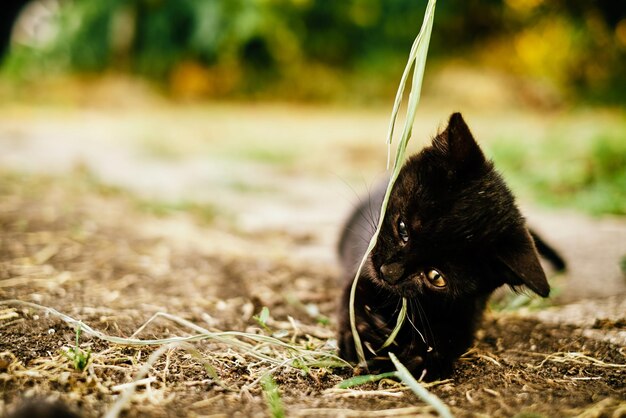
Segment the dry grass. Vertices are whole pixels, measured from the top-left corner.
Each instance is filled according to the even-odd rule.
[[[421,404],[405,386],[389,378],[346,389],[336,387],[352,373],[335,358],[333,313],[337,291],[332,266],[295,264],[276,249],[286,243],[293,248],[301,244],[291,236],[259,235],[252,240],[220,225],[207,225],[187,216],[158,218],[138,211],[129,197],[99,188],[77,175],[71,178],[46,178],[3,173],[0,177],[0,335],[0,413],[9,411],[23,399],[38,396],[63,400],[87,416],[124,416],[215,415],[267,416],[270,412],[260,380],[271,372],[277,388],[275,394],[288,416],[434,416],[433,407]],[[459,362],[454,378],[429,387],[457,416],[472,416],[477,410],[491,415],[512,415],[523,412],[575,414],[593,410],[609,415],[624,410],[624,348],[583,337],[582,330],[549,325],[503,313],[487,319],[475,348]],[[80,372],[66,353],[76,347],[76,327],[80,325],[79,353],[90,353],[85,369]],[[185,232],[190,225],[200,233],[181,240],[170,237],[172,225]],[[256,318],[268,306],[261,325]]]

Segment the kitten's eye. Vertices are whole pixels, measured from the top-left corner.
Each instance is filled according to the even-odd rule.
[[[407,228],[405,223],[401,220],[400,220],[398,224],[398,233],[403,242],[405,243],[409,241],[409,236]]]
[[[429,281],[432,285],[436,287],[441,288],[446,286],[446,281],[444,277],[441,273],[434,269],[432,269],[427,272],[426,276]]]

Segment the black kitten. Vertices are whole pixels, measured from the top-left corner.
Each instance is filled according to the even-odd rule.
[[[508,188],[490,161],[486,160],[461,115],[455,112],[450,118],[447,129],[433,139],[431,145],[409,159],[402,168],[392,191],[384,221],[378,239],[360,275],[355,302],[356,321],[370,371],[393,369],[387,353],[392,351],[417,378],[424,372],[428,381],[450,374],[454,361],[468,349],[490,294],[501,285],[519,286],[524,285],[542,297],[547,297],[550,289],[539,261],[536,246]],[[353,278],[375,228],[385,190],[381,188],[357,207],[344,228],[339,245],[345,283],[339,311],[339,331],[338,342],[341,357],[354,363],[357,359],[349,318],[349,295]],[[402,296],[408,299],[407,316],[393,344],[381,349],[395,325],[402,303]]]

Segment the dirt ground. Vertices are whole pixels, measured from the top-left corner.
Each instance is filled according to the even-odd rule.
[[[136,120],[117,113],[104,119],[89,112],[34,116],[38,123],[23,124],[34,115],[15,108],[7,113],[0,134],[0,350],[0,416],[11,411],[26,398],[60,399],[85,416],[102,416],[122,407],[122,416],[271,416],[262,377],[271,371],[287,416],[309,417],[364,416],[435,416],[435,411],[398,382],[389,379],[348,389],[337,389],[337,384],[352,375],[352,369],[333,358],[337,288],[333,249],[339,224],[356,197],[342,182],[355,184],[371,165],[362,162],[376,152],[371,145],[387,115],[369,114],[359,123],[350,115],[303,110],[291,115],[304,124],[303,133],[328,124],[344,139],[332,152],[303,159],[300,151],[281,144],[278,154],[259,154],[263,144],[250,145],[250,159],[240,160],[236,144],[215,144],[211,155],[199,145],[182,141],[172,146],[167,135],[147,144]],[[626,222],[622,219],[591,219],[572,212],[547,212],[529,206],[529,219],[572,261],[568,275],[552,278],[557,294],[548,304],[502,294],[483,322],[474,347],[458,361],[453,377],[429,387],[450,409],[454,416],[549,416],[626,417],[626,282],[617,262],[626,252]],[[258,135],[283,144],[293,132],[280,109],[245,107],[259,121],[272,120],[280,129],[258,125],[237,141]],[[172,134],[187,137],[191,130],[210,139],[227,129],[229,112],[215,108],[208,126],[190,126]],[[81,352],[91,354],[82,372],[69,357],[78,337],[72,319],[85,323],[78,339]],[[325,160],[356,161],[358,175],[346,174],[341,165],[325,173]],[[140,346],[138,341],[202,335],[201,340]],[[308,140],[313,148],[324,149],[338,139],[331,136],[321,141]],[[268,319],[259,319],[264,306],[270,309]],[[148,133],[166,129],[162,121]],[[124,341],[105,341],[110,336],[128,338]]]

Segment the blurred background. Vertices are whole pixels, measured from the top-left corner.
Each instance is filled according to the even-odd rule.
[[[125,74],[148,80],[164,94],[177,98],[261,98],[295,100],[346,100],[352,102],[388,101],[396,86],[398,76],[423,17],[426,1],[406,0],[353,0],[341,2],[306,0],[108,0],[6,0],[3,5],[0,39],[4,60],[4,77],[16,83],[26,83],[45,78],[73,75],[94,76]],[[571,100],[595,103],[624,103],[626,93],[626,4],[611,0],[482,0],[451,0],[438,4],[431,54],[431,64],[470,68],[482,72],[487,70],[500,76],[522,95],[519,100],[537,105],[555,105]]]
[[[421,25],[426,1],[406,0],[47,0],[4,0],[0,20],[0,163],[5,171],[4,182],[16,181],[26,173],[67,176],[87,183],[90,193],[130,194],[138,209],[153,214],[191,213],[209,223],[249,233],[285,231],[310,245],[301,249],[329,259],[342,215],[384,170],[386,155],[384,140],[393,98],[412,43]],[[563,246],[582,240],[593,246],[598,261],[580,269],[580,278],[598,274],[615,279],[602,292],[625,288],[620,268],[625,270],[626,155],[626,2],[613,0],[448,0],[438,3],[423,93],[411,147],[416,150],[441,128],[451,111],[462,111],[476,137],[527,207],[532,221]],[[588,259],[589,246],[568,249],[573,259]]]

